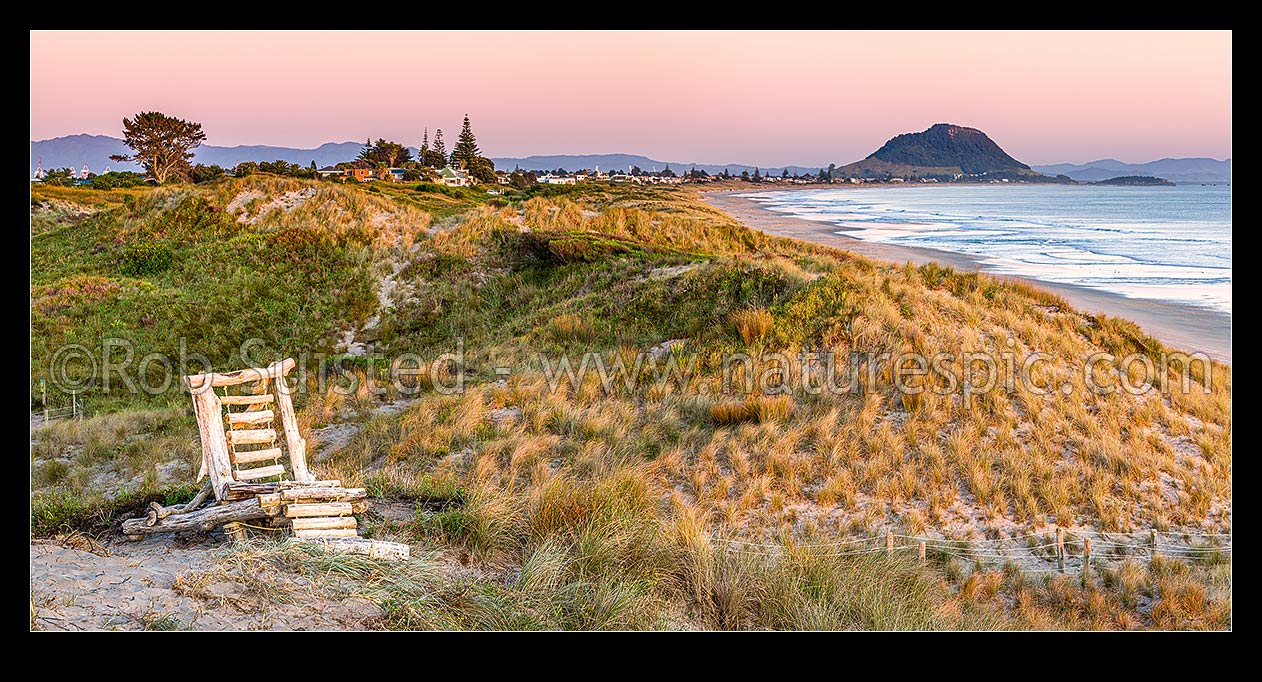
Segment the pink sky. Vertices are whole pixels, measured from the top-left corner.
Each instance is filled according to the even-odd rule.
[[[893,135],[947,122],[981,128],[1016,158],[1033,164],[1112,158],[1133,162],[1184,156],[1231,156],[1231,32],[509,32],[31,32],[31,140],[83,132],[121,137],[121,118],[151,109],[203,123],[210,144],[314,147],[324,142],[383,137],[418,146],[422,127],[441,127],[451,140],[468,112],[484,153],[490,156],[622,152],[681,162],[824,165],[861,159]]]

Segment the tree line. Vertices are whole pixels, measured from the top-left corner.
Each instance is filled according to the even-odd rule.
[[[89,176],[93,185],[105,189],[142,184],[146,175],[159,185],[174,182],[208,182],[229,174],[239,177],[257,173],[266,173],[295,177],[315,177],[318,173],[314,160],[308,167],[280,160],[269,162],[245,161],[230,169],[214,165],[192,164],[193,152],[206,138],[201,124],[149,110],[123,120],[124,143],[132,153],[109,156],[112,161],[136,163],[144,169],[145,175],[123,171]],[[437,170],[449,165],[463,170],[480,183],[495,183],[496,177],[494,163],[482,154],[466,113],[455,147],[448,153],[441,128],[436,130],[432,144],[426,127],[416,159],[407,145],[383,139],[367,140],[357,159],[337,164],[336,168],[403,168],[405,181],[435,178]],[[67,185],[76,183],[77,177],[72,168],[49,170],[44,179],[45,183]]]

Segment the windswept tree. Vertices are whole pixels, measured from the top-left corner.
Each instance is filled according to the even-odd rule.
[[[130,155],[111,155],[113,161],[138,163],[160,184],[174,177],[186,178],[191,169],[190,160],[193,155],[192,151],[207,138],[200,124],[168,116],[159,112],[141,112],[131,119],[123,119],[124,143],[134,151]]]

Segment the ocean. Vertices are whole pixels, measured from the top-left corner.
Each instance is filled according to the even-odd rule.
[[[1037,185],[911,185],[904,187],[847,188],[774,191],[742,195],[771,210],[796,217],[838,225],[840,234],[864,240],[969,254],[981,261],[983,271],[1099,289],[1130,297],[1176,302],[1231,313],[1231,187],[1192,185],[1145,187]]]

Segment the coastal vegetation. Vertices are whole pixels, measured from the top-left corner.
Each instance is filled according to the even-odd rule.
[[[1147,392],[1093,393],[1085,376],[1134,379],[1127,356],[1158,359],[1165,347],[1125,320],[1083,313],[1038,287],[934,265],[900,266],[750,230],[682,187],[591,184],[495,190],[414,183],[341,184],[262,173],[189,185],[111,189],[32,186],[31,378],[54,386],[53,356],[69,343],[96,350],[116,338],[143,354],[195,352],[221,368],[308,354],[299,414],[318,472],[410,510],[404,517],[366,516],[369,535],[414,544],[414,561],[398,567],[252,541],[229,549],[219,564],[258,600],[296,598],[275,582],[281,574],[304,576],[303,589],[374,600],[397,628],[1035,629],[1230,628],[1231,555],[1220,539],[1231,532],[1231,367],[1200,364],[1210,390],[1171,391],[1180,374],[1166,367]],[[163,368],[135,364],[109,375],[99,363],[69,365],[90,417],[38,429],[32,451],[32,530],[36,534],[106,533],[120,513],[156,499],[170,505],[188,498],[197,462],[197,429],[178,383],[153,395],[116,389],[125,382],[156,384]],[[1001,385],[970,395],[910,391],[891,368],[864,373],[854,391],[813,393],[797,368],[778,381],[738,390],[770,354],[907,352],[940,357],[963,374],[963,353],[1046,353],[1038,382],[1070,391]],[[1067,531],[1071,553],[1095,538],[1098,565],[1084,576],[1047,572],[1056,527]],[[433,370],[409,385],[389,382],[389,366],[352,351],[367,345],[389,358],[414,352]],[[632,368],[610,383],[593,371],[569,379],[556,363],[588,355],[604,367]],[[439,360],[459,339],[465,390],[448,392],[453,366]],[[933,538],[922,562],[912,546],[886,553],[885,537]],[[1155,530],[1168,540],[1167,554],[1134,549]],[[190,576],[181,589],[198,599],[212,576]],[[993,561],[976,544],[1005,547],[1018,559]],[[1091,367],[1086,359],[1105,350],[1115,358]],[[339,364],[317,372],[316,353]],[[479,154],[462,139],[452,153]],[[653,379],[670,362],[669,381]]]

